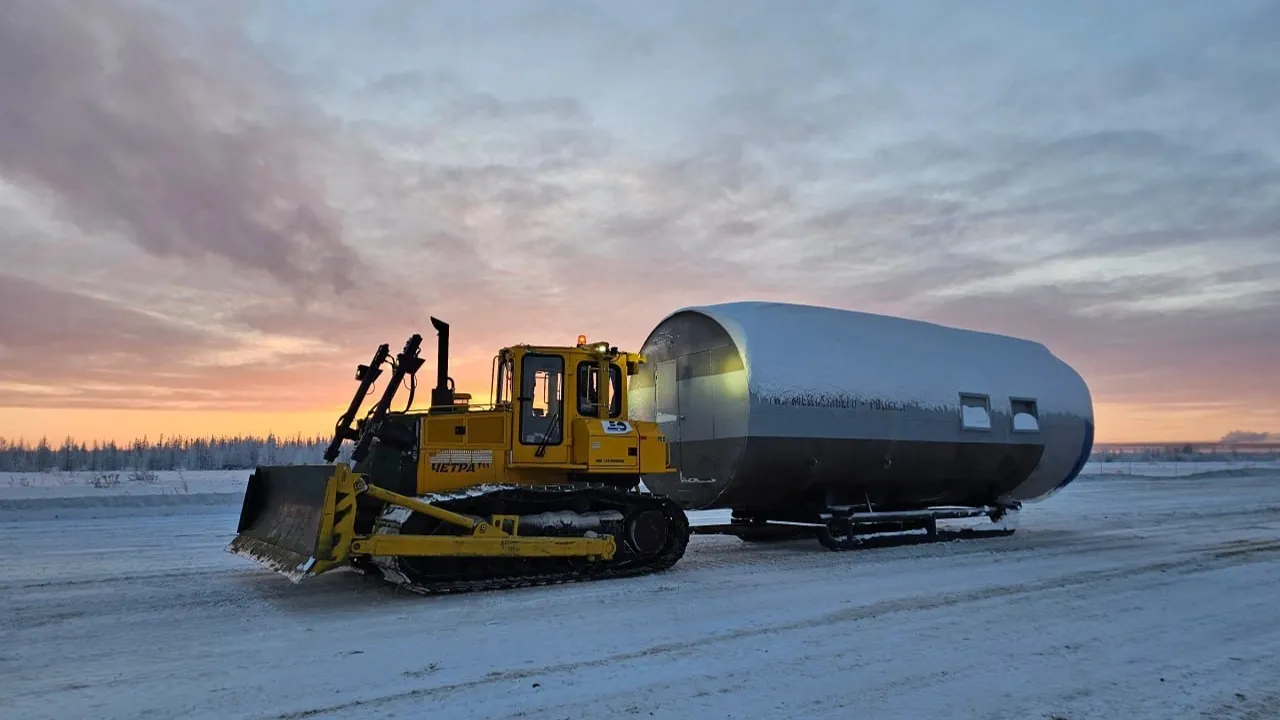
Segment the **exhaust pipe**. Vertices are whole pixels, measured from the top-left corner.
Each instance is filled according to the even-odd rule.
[[[431,393],[431,409],[434,411],[451,409],[454,405],[455,393],[452,380],[449,376],[449,324],[432,316],[430,320],[437,333],[437,382]]]

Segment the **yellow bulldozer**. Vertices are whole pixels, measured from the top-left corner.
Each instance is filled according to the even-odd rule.
[[[337,425],[321,464],[258,467],[248,480],[236,535],[226,551],[254,560],[296,581],[342,567],[352,567],[422,594],[486,590],[641,575],[669,568],[683,556],[691,532],[686,515],[674,501],[642,491],[640,474],[673,472],[667,441],[655,423],[629,421],[626,384],[646,358],[579,335],[577,346],[512,346],[496,353],[491,381],[491,404],[473,408],[470,395],[456,392],[449,370],[449,324],[431,317],[437,336],[437,378],[427,409],[413,410],[422,337],[415,333],[395,357],[385,343],[355,372],[359,387]],[[359,410],[388,366],[391,371],[379,399],[357,423]],[[402,412],[390,408],[398,390],[407,385],[409,397]],[[353,442],[348,460],[337,462],[347,440]]]

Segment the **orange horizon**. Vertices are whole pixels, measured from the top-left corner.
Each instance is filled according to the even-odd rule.
[[[69,436],[77,443],[114,442],[118,445],[145,438],[152,441],[161,437],[265,437],[272,434],[279,438],[327,436],[346,406],[337,402],[329,409],[257,412],[204,410],[12,408],[0,408],[0,437],[13,443],[21,440],[33,445],[43,437],[56,446]],[[1213,444],[1234,430],[1267,430],[1263,417],[1253,422],[1230,408],[1192,409],[1163,407],[1157,404],[1101,402],[1095,402],[1096,445],[1117,445]],[[488,394],[471,391],[477,405],[488,401]],[[403,398],[397,398],[396,409],[403,407]]]

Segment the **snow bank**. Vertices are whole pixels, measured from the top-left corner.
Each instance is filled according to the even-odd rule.
[[[0,512],[68,509],[176,508],[182,506],[239,506],[251,471],[193,471],[95,473],[91,472],[0,473]],[[1081,472],[1081,477],[1185,478],[1210,480],[1214,478],[1280,473],[1280,461],[1242,461],[1231,462],[1089,462]]]
[[[1080,473],[1081,477],[1105,477],[1120,476],[1140,478],[1182,478],[1211,479],[1217,477],[1237,477],[1255,475],[1272,475],[1280,473],[1280,461],[1255,461],[1251,460],[1229,461],[1164,462],[1144,461],[1127,462],[1123,461],[1101,462],[1095,460],[1088,463]]]
[[[115,472],[67,472],[53,471],[37,473],[0,473],[0,499],[44,497],[99,497],[107,495],[142,496],[147,495],[215,493],[220,492],[243,492],[252,470],[224,471],[144,471],[126,470]]]
[[[124,509],[148,509],[204,506],[221,509],[239,506],[251,471],[85,472],[0,473],[0,518],[14,519],[14,514],[23,519],[72,516],[78,517],[97,516],[92,511],[118,511]]]

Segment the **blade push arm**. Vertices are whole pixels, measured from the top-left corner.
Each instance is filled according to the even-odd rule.
[[[403,350],[398,355],[391,375],[377,404],[373,407],[360,432],[351,456],[351,462],[356,465],[365,458],[382,421],[388,411],[396,393],[406,376],[415,374],[425,362],[419,355],[422,336],[414,333],[406,343]]]
[[[348,407],[336,425],[334,435],[323,456],[326,463],[336,461],[340,453],[342,443],[346,440],[356,440],[360,437],[351,426],[360,407],[369,390],[382,372],[381,366],[389,357],[389,345],[385,343],[379,346],[369,364],[357,366],[356,378],[360,383]]]

